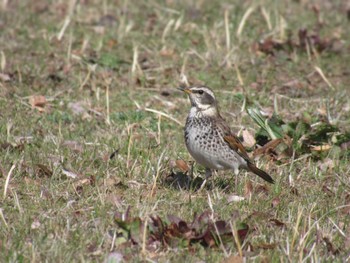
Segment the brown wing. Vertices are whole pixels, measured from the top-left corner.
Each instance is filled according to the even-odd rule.
[[[259,176],[266,181],[273,184],[274,182],[273,178],[268,174],[264,171],[256,167],[253,162],[249,157],[244,147],[238,138],[235,136],[227,125],[222,117],[220,117],[218,123],[218,124],[223,131],[224,133],[224,138],[225,142],[229,145],[229,147],[239,154],[239,155],[247,161],[247,169]]]
[[[241,156],[248,162],[252,163],[252,162],[247,153],[244,147],[241,142],[237,137],[237,136],[233,134],[231,130],[226,124],[224,119],[220,116],[220,120],[218,123],[218,124],[223,131],[224,133],[224,139],[225,141],[230,147],[232,149],[235,151]]]
[[[224,138],[225,141],[230,147],[232,149],[235,151],[245,159],[246,161],[251,162],[251,161],[244,147],[240,141],[235,135],[231,134],[227,135],[225,135]]]

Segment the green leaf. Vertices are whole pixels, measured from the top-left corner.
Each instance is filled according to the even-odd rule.
[[[265,118],[257,108],[248,108],[247,111],[248,113],[255,122],[264,130],[265,130],[270,138],[273,139],[283,138],[283,131],[281,125],[283,122],[280,118],[275,115],[269,120],[270,119]]]

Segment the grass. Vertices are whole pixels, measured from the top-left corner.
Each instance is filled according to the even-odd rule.
[[[345,261],[349,259],[349,158],[348,149],[339,147],[315,156],[306,155],[296,156],[283,163],[262,157],[257,162],[275,178],[277,184],[265,187],[262,181],[251,174],[241,171],[237,187],[230,172],[219,172],[202,191],[171,186],[167,179],[173,173],[180,174],[175,160],[192,161],[184,146],[182,125],[189,109],[189,102],[176,88],[180,82],[180,74],[184,73],[192,83],[204,83],[213,88],[220,102],[222,113],[238,134],[245,126],[253,135],[258,128],[242,108],[244,101],[249,105],[258,105],[271,113],[278,104],[279,115],[287,122],[308,117],[314,123],[323,118],[334,122],[342,132],[349,132],[349,25],[344,1],[316,1],[312,4],[305,1],[228,1],[217,3],[210,1],[150,1],[144,4],[137,1],[93,1],[80,1],[1,1],[0,30],[1,71],[0,81],[0,195],[0,262],[83,261],[103,261],[114,252],[131,261],[216,262],[235,256],[242,256],[249,261]],[[124,213],[129,206],[133,215],[145,219],[154,214],[164,218],[170,213],[187,221],[206,210],[214,210],[215,218],[247,223],[251,229],[242,245],[242,255],[236,242],[217,248],[206,248],[199,245],[169,248],[161,246],[157,249],[122,243],[114,217],[116,212]],[[278,41],[285,41],[290,31],[293,41],[298,42],[298,31],[303,28],[317,32],[322,39],[330,39],[336,43],[321,53],[310,48],[305,51],[296,48],[292,51],[274,50],[275,55],[268,55],[256,49],[257,42],[269,36]],[[47,101],[43,108],[33,108],[29,98],[34,95],[44,95]],[[243,202],[227,201],[234,194],[247,197]],[[201,176],[202,168],[194,165],[194,176]],[[244,15],[251,7],[253,12],[243,19]],[[115,151],[117,155],[109,161],[109,155]],[[70,22],[64,26],[67,17]]]

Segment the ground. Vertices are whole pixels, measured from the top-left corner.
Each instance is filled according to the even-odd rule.
[[[60,1],[14,1],[0,2],[0,190],[0,262],[28,262],[117,261],[121,258],[127,261],[192,262],[290,261],[349,261],[350,233],[349,140],[339,144],[335,142],[337,134],[347,136],[350,126],[350,54],[350,6],[344,1],[286,1],[112,1],[108,0]],[[289,147],[289,151],[267,150],[255,156],[257,165],[270,173],[277,183],[270,186],[252,174],[242,171],[236,180],[230,171],[216,173],[200,190],[204,169],[196,164],[186,150],[183,137],[183,125],[190,107],[188,98],[175,88],[187,81],[191,84],[205,84],[213,89],[220,103],[221,112],[232,128],[242,139],[252,155],[267,141],[257,146],[259,127],[246,109],[256,107],[268,118],[275,112],[285,123],[304,122],[312,129],[321,123],[337,128],[318,145],[307,145],[308,149],[292,148],[303,141],[303,133]],[[209,237],[194,238],[194,221],[202,223]],[[226,227],[223,235],[217,227],[219,219]],[[164,223],[167,233],[155,229]]]

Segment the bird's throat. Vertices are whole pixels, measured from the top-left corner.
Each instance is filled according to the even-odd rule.
[[[189,117],[198,117],[196,118],[203,117],[215,117],[219,115],[217,108],[211,105],[202,105],[201,107],[195,106],[192,107],[190,111]]]

